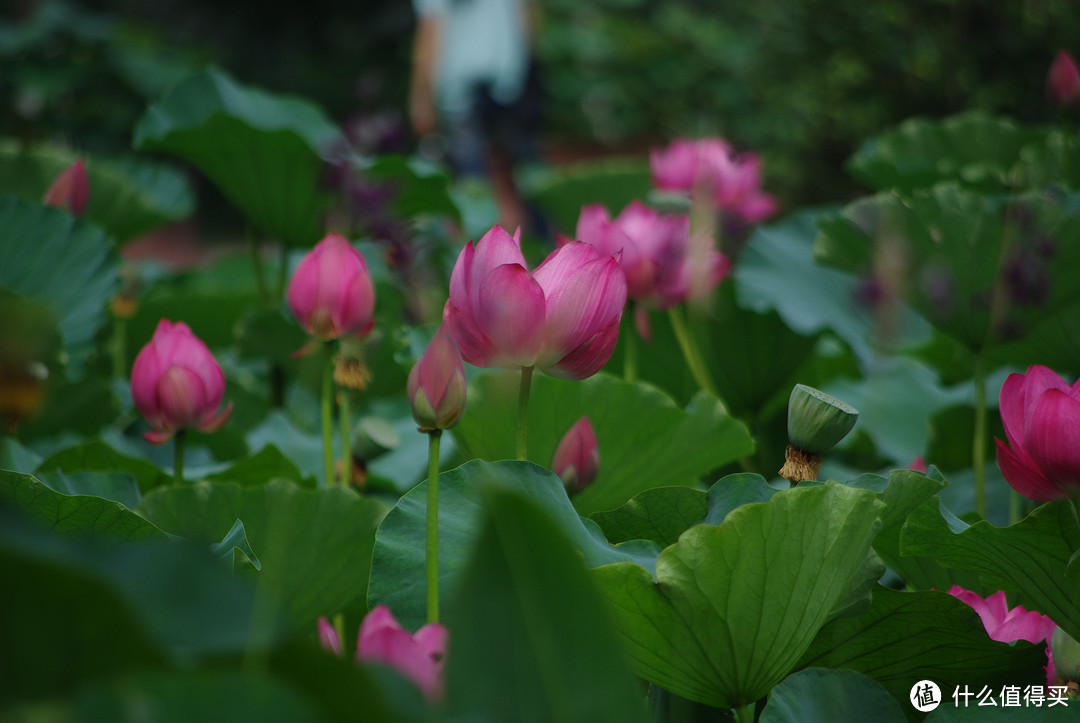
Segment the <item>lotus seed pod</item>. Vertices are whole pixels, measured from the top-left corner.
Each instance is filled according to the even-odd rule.
[[[805,452],[820,455],[829,451],[847,435],[855,425],[859,412],[851,406],[833,397],[818,390],[798,383],[790,395],[788,407],[788,437],[791,445]]]

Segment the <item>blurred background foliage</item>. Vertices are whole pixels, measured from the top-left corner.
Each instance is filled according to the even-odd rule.
[[[544,1],[537,43],[546,96],[548,157],[559,162],[599,156],[639,154],[675,135],[723,134],[741,147],[762,151],[769,186],[788,207],[852,197],[858,187],[842,167],[864,137],[914,115],[938,117],[979,108],[1033,123],[1053,121],[1055,110],[1045,99],[1043,80],[1054,53],[1080,37],[1080,15],[1073,0],[886,0],[870,3],[847,0],[786,0],[775,2],[676,0],[654,3],[643,0]],[[215,61],[245,83],[312,98],[348,129],[363,151],[396,152],[411,148],[404,117],[414,14],[409,2],[268,4],[249,0],[220,3],[213,0],[87,0],[79,3],[15,0],[0,21],[0,133],[29,140],[62,139],[84,151],[130,148],[130,130],[146,104],[187,74]]]

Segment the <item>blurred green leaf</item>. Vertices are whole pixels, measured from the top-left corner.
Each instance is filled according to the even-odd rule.
[[[408,159],[401,156],[391,155],[378,156],[364,171],[374,179],[391,183],[396,192],[393,197],[392,206],[394,213],[403,218],[412,218],[428,214],[446,216],[460,223],[461,215],[449,192],[449,177],[438,171],[423,171],[410,164]]]
[[[32,476],[8,471],[0,471],[0,496],[49,528],[58,532],[85,535],[100,535],[116,540],[137,540],[163,537],[162,531],[154,525],[119,502],[88,494],[69,495],[56,491]],[[100,489],[102,480],[89,477],[67,482],[68,488]],[[115,478],[108,478],[103,482],[110,487],[116,482]]]
[[[41,457],[21,444],[14,437],[5,437],[0,442],[0,469],[29,474],[35,471],[41,462]]]
[[[615,217],[634,200],[645,199],[652,187],[648,163],[639,158],[622,158],[597,161],[583,161],[558,169],[548,169],[531,177],[525,185],[524,193],[550,223],[553,232],[573,237],[582,206],[600,203]]]
[[[914,683],[929,678],[944,688],[972,682],[975,670],[979,684],[1019,684],[1044,682],[1045,646],[1019,642],[1012,645],[990,640],[978,615],[968,604],[944,592],[900,592],[878,586],[874,589],[871,609],[863,615],[834,620],[823,627],[798,664],[805,666],[852,669],[874,678],[898,700],[907,701]]]
[[[650,568],[658,552],[657,546],[644,542],[632,542],[617,548],[610,546],[595,522],[580,517],[568,500],[561,481],[552,473],[529,463],[505,462],[488,463],[476,460],[439,475],[439,563],[440,595],[443,602],[452,598],[462,583],[462,573],[479,540],[485,487],[502,486],[516,491],[545,513],[583,557],[587,567],[628,560]],[[404,626],[416,628],[426,620],[425,545],[428,482],[424,481],[403,496],[378,527],[372,559],[372,572],[368,590],[368,607],[387,604]]]
[[[707,525],[721,525],[729,513],[745,504],[760,502],[768,502],[778,490],[768,485],[765,479],[759,475],[742,473],[725,476],[712,485],[707,493],[707,513],[703,521]]]
[[[136,480],[141,491],[145,492],[159,485],[168,483],[172,478],[150,462],[121,454],[99,439],[91,439],[53,453],[46,458],[36,468],[35,473],[39,476],[60,472],[71,474],[82,472],[104,472],[109,471],[131,475]]]
[[[257,551],[263,567],[257,577],[258,589],[283,607],[295,629],[310,629],[319,615],[333,615],[364,596],[371,564],[370,555],[376,527],[383,514],[383,506],[374,500],[361,498],[352,491],[339,487],[305,491],[289,481],[276,479],[250,488],[231,483],[201,482],[180,487],[162,487],[146,495],[137,509],[167,532],[212,545],[221,541],[237,519],[243,520],[250,545]]]
[[[647,570],[628,562],[596,568],[589,573],[611,604],[618,629],[628,647],[637,674],[679,696],[718,707],[739,707],[760,699],[791,671],[838,606],[847,609],[855,591],[863,591],[881,574],[870,547],[883,506],[873,493],[832,484],[778,492],[766,503],[744,505],[731,512],[721,526],[699,525],[684,533],[678,543],[664,550],[657,560],[655,582]]]
[[[476,543],[446,617],[452,641],[470,641],[466,644],[453,644],[446,664],[448,705],[452,717],[464,720],[479,717],[494,721],[646,721],[643,696],[636,686],[605,609],[583,572],[578,553],[556,524],[519,490],[500,485],[484,488],[478,499],[482,511],[475,519]]]
[[[640,493],[618,509],[593,513],[589,518],[599,525],[605,536],[613,544],[638,539],[653,541],[662,548],[675,543],[685,530],[703,520],[708,507],[705,492],[687,487],[657,487]]]
[[[313,478],[303,476],[292,461],[283,455],[273,444],[266,446],[258,452],[235,462],[225,469],[205,476],[205,481],[218,482],[235,482],[245,487],[263,484],[273,479],[282,479],[291,481],[301,487],[312,488],[316,486]]]
[[[256,227],[273,237],[291,244],[310,245],[320,237],[319,215],[323,202],[319,188],[324,156],[341,138],[340,133],[319,108],[303,99],[276,95],[239,84],[219,69],[211,68],[181,82],[169,94],[149,108],[134,130],[134,145],[137,149],[168,152],[181,157],[198,167]]]
[[[872,720],[879,723],[905,723],[906,718],[896,700],[873,679],[852,670],[841,669],[809,668],[790,675],[773,689],[759,719],[759,723],[831,723],[836,720],[838,711],[844,711],[844,716],[852,720]]]
[[[646,384],[630,384],[602,374],[580,382],[561,380],[537,373],[533,379],[528,422],[529,459],[543,466],[549,466],[559,441],[578,419],[587,414],[595,431],[601,460],[600,469],[595,481],[572,501],[581,514],[617,508],[641,491],[658,486],[693,485],[698,477],[752,452],[753,444],[744,425],[723,413],[715,399],[703,394],[695,398],[688,412],[677,408],[668,396]],[[515,426],[519,374],[511,372],[499,375],[483,375],[470,384],[465,417],[451,432],[467,456],[490,460],[515,458]]]
[[[235,572],[259,571],[263,568],[260,561],[254,552],[247,537],[246,530],[242,520],[237,519],[221,541],[211,546],[210,551],[215,555],[230,562]]]
[[[141,497],[137,483],[131,475],[121,472],[80,472],[69,474],[59,471],[44,475],[41,471],[35,473],[35,477],[51,489],[63,495],[72,496],[80,495],[93,496],[120,503],[129,509],[133,509]]]

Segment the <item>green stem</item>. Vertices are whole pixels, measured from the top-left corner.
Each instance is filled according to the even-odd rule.
[[[323,371],[321,401],[321,420],[324,466],[324,484],[328,487],[334,485],[333,466],[332,431],[332,356],[330,344],[326,343],[324,347],[325,361]]]
[[[986,387],[985,373],[981,356],[975,360],[974,378],[976,402],[974,430],[974,436],[972,444],[972,461],[975,490],[975,504],[977,513],[981,518],[986,519],[985,466],[985,441],[987,421],[986,394]]]
[[[186,439],[186,430],[181,429],[174,435],[174,480],[177,485],[182,484],[184,480],[183,475],[183,465],[184,451]]]
[[[249,223],[246,228],[254,274],[260,299],[265,307],[269,307],[272,305],[269,293],[264,278],[264,272],[262,260],[260,254],[260,245],[256,234]]]
[[[1014,490],[1010,490],[1009,519],[1009,524],[1011,525],[1019,522],[1022,516],[1022,503],[1020,495]]]
[[[438,575],[438,496],[439,452],[442,430],[436,429],[429,433],[429,459],[426,522],[426,570],[427,616],[428,623],[438,622],[439,614]]]
[[[533,367],[528,367],[521,370],[517,419],[516,452],[517,459],[523,461],[527,460],[527,428],[529,399]]]
[[[673,330],[685,360],[699,388],[719,399],[719,395],[698,350],[691,337],[685,321],[678,307],[671,307],[668,311]]]
[[[333,616],[332,623],[337,634],[343,657],[347,658],[348,656],[347,645],[344,633],[345,633],[345,627],[344,614],[339,612]]]
[[[755,703],[751,703],[747,705],[735,708],[735,716],[738,723],[754,723]]]
[[[288,285],[288,262],[289,246],[287,242],[282,242],[280,260],[278,272],[279,272],[278,285],[278,301],[279,305],[285,299]]]
[[[632,323],[624,336],[624,380],[629,383],[634,383],[637,379],[637,335]],[[627,307],[632,316],[634,310],[632,305]]]
[[[350,390],[344,387],[339,387],[340,396],[339,413],[339,427],[341,436],[343,459],[340,480],[341,485],[347,487],[352,483],[352,434],[350,401],[349,396]]]
[[[127,331],[128,319],[118,316],[114,316],[113,336],[112,343],[112,368],[114,378],[122,378],[126,377],[126,363]]]

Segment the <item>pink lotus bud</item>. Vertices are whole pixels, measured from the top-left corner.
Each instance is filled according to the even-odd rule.
[[[659,189],[693,195],[703,195],[711,199],[719,210],[733,213],[746,223],[756,223],[774,215],[778,209],[775,199],[761,191],[761,162],[753,152],[737,155],[727,142],[718,138],[707,138],[694,141],[675,139],[665,151],[654,150],[649,154],[654,185]]]
[[[924,459],[921,455],[917,455],[909,465],[908,469],[919,472],[924,474],[928,472],[928,467]]]
[[[374,327],[375,290],[363,256],[340,234],[331,233],[316,245],[301,261],[291,279],[288,291],[288,302],[294,316],[308,333],[320,340],[326,341],[349,335],[364,336]]]
[[[569,493],[576,493],[582,491],[594,480],[599,469],[599,452],[594,431],[587,416],[583,416],[573,425],[560,442],[555,452],[552,463],[552,470],[562,479]]]
[[[462,416],[466,402],[466,381],[463,363],[454,340],[444,328],[439,327],[427,348],[410,372],[407,383],[407,390],[413,416],[422,432],[451,428]]]
[[[79,158],[57,176],[45,195],[43,201],[46,205],[61,208],[66,208],[73,216],[81,216],[87,206],[89,194],[89,185],[83,159]]]
[[[552,375],[581,380],[596,373],[607,362],[614,348],[626,295],[626,282],[617,262],[586,244],[570,242],[553,251],[532,273],[528,269],[520,248],[519,233],[512,237],[499,227],[494,227],[476,243],[469,242],[459,256],[451,276],[449,298],[444,309],[444,322],[465,360],[475,366],[519,368],[538,367]]]
[[[357,645],[356,660],[382,663],[396,670],[417,685],[429,701],[441,700],[444,691],[443,666],[446,653],[448,634],[445,627],[437,623],[426,624],[413,635],[402,628],[385,605],[380,605],[369,612],[360,626]]]
[[[164,443],[180,430],[194,428],[204,432],[212,432],[224,425],[232,411],[232,402],[219,412],[225,389],[225,379],[223,371],[203,342],[195,336],[187,325],[161,319],[150,342],[140,351],[133,365],[131,384],[134,404],[154,430],[145,434],[146,439],[156,444]]]
[[[1025,374],[1010,374],[1003,385],[999,399],[1000,414],[1009,445],[996,439],[997,460],[1002,473],[1011,486],[1021,495],[1038,502],[1071,498],[1080,493],[1080,382],[1069,385],[1048,367],[1036,365],[1030,367]]]
[[[342,656],[341,642],[337,632],[333,625],[326,617],[320,616],[317,621],[317,629],[320,645],[326,650],[339,657]]]
[[[1048,73],[1046,84],[1047,95],[1055,102],[1062,105],[1073,104],[1080,100],[1080,71],[1074,59],[1069,53],[1062,49],[1058,51]]]

